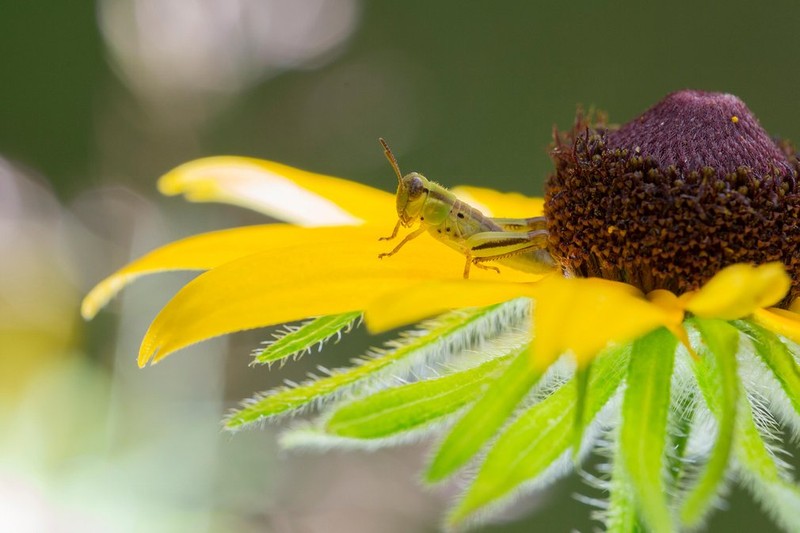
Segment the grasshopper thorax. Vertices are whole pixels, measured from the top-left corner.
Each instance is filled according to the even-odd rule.
[[[420,218],[425,203],[430,189],[429,186],[430,183],[425,177],[418,173],[413,172],[404,176],[399,180],[396,198],[396,204],[397,212],[403,226],[410,226]]]

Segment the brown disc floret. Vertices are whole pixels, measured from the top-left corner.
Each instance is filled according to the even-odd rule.
[[[556,169],[547,182],[544,211],[548,221],[550,251],[569,276],[598,277],[630,283],[646,292],[661,288],[680,294],[700,287],[722,268],[735,263],[761,264],[773,261],[783,261],[792,278],[792,289],[784,304],[800,294],[800,203],[798,154],[789,143],[773,141],[742,101],[732,95],[683,90],[672,94],[634,120],[616,129],[601,123],[579,117],[571,131],[557,134],[552,155]]]

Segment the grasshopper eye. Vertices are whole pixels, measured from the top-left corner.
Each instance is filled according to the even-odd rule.
[[[415,199],[422,195],[426,188],[422,178],[417,175],[410,175],[406,177],[406,184],[408,192],[409,199]]]

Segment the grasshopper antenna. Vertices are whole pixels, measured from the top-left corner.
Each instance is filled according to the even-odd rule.
[[[379,138],[379,141],[383,148],[386,157],[390,163],[396,174],[400,184],[402,181],[402,175],[400,171],[399,166],[395,157],[385,140],[383,138]]]

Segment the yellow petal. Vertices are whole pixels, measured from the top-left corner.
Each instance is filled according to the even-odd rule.
[[[391,248],[391,244],[377,240],[387,232],[385,227],[352,227],[297,229],[296,233],[272,244],[269,250],[227,263],[201,275],[185,286],[162,310],[150,326],[140,349],[139,363],[155,362],[188,345],[226,333],[292,321],[308,317],[365,309],[372,300],[386,293],[406,289],[427,280],[458,280],[462,277],[464,257],[428,236],[422,236],[411,242],[393,256],[380,260],[377,254]],[[501,276],[493,272],[477,271],[473,275],[477,281],[530,279],[529,275],[505,269]]]
[[[160,178],[158,185],[161,192],[167,195],[184,194],[188,200],[202,202],[213,201],[233,204],[256,210],[282,220],[305,226],[334,226],[360,223],[366,221],[383,221],[396,219],[394,198],[392,194],[358,183],[338,178],[308,172],[273,162],[252,158],[232,156],[220,156],[200,159],[183,164]]]
[[[544,199],[528,197],[518,193],[504,193],[492,189],[467,186],[459,186],[451,189],[459,198],[477,209],[487,216],[506,218],[525,218],[539,216],[543,214]]]
[[[622,342],[633,339],[662,325],[678,329],[684,313],[665,309],[648,301],[634,288],[628,285],[599,279],[565,279],[557,275],[551,275],[532,283],[479,282],[474,280],[456,280],[448,282],[427,282],[388,293],[372,302],[367,308],[365,319],[369,328],[374,331],[382,331],[417,321],[453,308],[490,305],[522,296],[533,298],[534,364],[546,367],[565,352],[572,352],[580,364],[585,364],[610,342]]]
[[[577,278],[567,279],[551,276],[537,283],[535,292],[533,356],[535,365],[547,367],[564,352],[573,352],[579,365],[585,365],[602,349],[610,343],[618,343],[632,340],[660,326],[675,327],[680,318],[674,313],[648,301],[631,286],[594,278],[582,279]]]
[[[800,343],[800,314],[788,310],[777,308],[771,308],[767,309],[756,309],[753,313],[752,320],[775,333],[783,336],[791,340],[796,343]]]
[[[692,346],[687,332],[683,325],[683,319],[685,315],[685,310],[683,301],[670,291],[662,289],[656,289],[647,294],[647,300],[659,307],[669,316],[669,323],[665,325],[690,353],[693,357],[698,358],[697,354]]]
[[[159,272],[179,270],[206,270],[264,249],[277,242],[283,242],[297,232],[298,228],[286,225],[274,224],[244,227],[207,233],[186,238],[166,245],[153,251],[130,263],[96,285],[83,300],[81,308],[82,317],[92,319],[100,309],[124,287],[140,276]]]
[[[684,308],[683,304],[677,296],[668,290],[660,289],[656,289],[647,294],[647,299],[654,304],[659,306],[666,312],[670,313],[675,321],[679,323],[682,322],[684,315]]]
[[[700,317],[730,320],[748,316],[757,309],[771,306],[783,299],[789,289],[791,281],[782,263],[774,262],[754,267],[747,264],[736,264],[725,268],[719,272],[698,291],[682,297],[687,310]]]
[[[453,309],[486,306],[510,300],[520,296],[529,296],[532,290],[527,283],[512,282],[468,280],[461,280],[424,282],[419,284],[390,292],[372,301],[365,310],[365,322],[371,333],[381,333],[401,326],[408,325]],[[539,276],[528,276],[528,279],[535,280]]]

